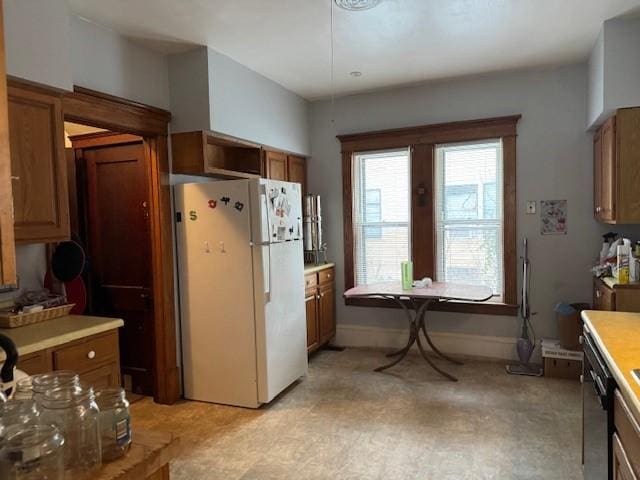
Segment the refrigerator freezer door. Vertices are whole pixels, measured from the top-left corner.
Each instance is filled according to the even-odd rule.
[[[271,276],[268,297],[262,295],[263,288],[256,287],[256,342],[258,373],[258,401],[265,403],[270,401],[283,390],[307,372],[306,321],[304,299],[304,274],[302,242],[298,240],[264,245],[254,245],[254,260],[257,283],[263,283],[267,276]],[[270,272],[260,269],[265,255],[269,255]]]
[[[175,187],[176,210],[181,213],[182,220],[177,223],[178,264],[180,285],[184,396],[189,399],[249,407],[258,407],[255,336],[253,274],[249,198],[249,182],[245,180],[179,185]]]
[[[300,184],[272,180],[260,179],[257,185],[261,196],[257,202],[261,210],[261,227],[259,237],[261,242],[268,241],[272,243],[302,239],[302,221],[301,188]]]

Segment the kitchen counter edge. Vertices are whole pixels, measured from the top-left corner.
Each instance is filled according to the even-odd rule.
[[[102,333],[122,327],[124,323],[122,319],[79,315],[69,315],[22,327],[7,329],[0,329],[0,334],[6,335],[13,340],[21,356],[59,346],[77,340]],[[0,362],[6,358],[4,352],[0,352]]]
[[[304,269],[304,273],[305,275],[314,273],[327,269],[335,267],[335,263],[327,263],[325,264],[318,265],[310,264],[305,264]]]

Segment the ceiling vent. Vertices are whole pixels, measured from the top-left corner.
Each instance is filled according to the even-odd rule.
[[[354,11],[362,11],[371,9],[375,7],[381,3],[381,0],[334,0],[336,5],[341,8],[345,10]]]

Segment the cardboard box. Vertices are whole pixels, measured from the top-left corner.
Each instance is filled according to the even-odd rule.
[[[580,376],[582,373],[582,360],[577,360],[565,358],[558,358],[544,357],[544,376],[554,378],[562,378],[566,379],[579,380]]]

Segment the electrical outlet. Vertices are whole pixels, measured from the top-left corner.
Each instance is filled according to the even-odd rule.
[[[535,214],[536,212],[536,201],[527,201],[526,204],[526,213],[529,214]]]

